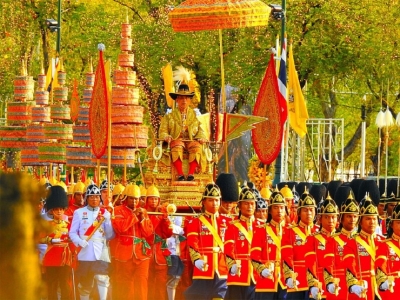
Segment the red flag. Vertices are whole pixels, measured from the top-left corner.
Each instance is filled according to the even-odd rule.
[[[99,159],[105,152],[108,139],[108,119],[109,115],[108,108],[108,93],[106,76],[103,57],[104,45],[99,43],[99,60],[96,72],[95,80],[89,111],[89,125],[91,142],[93,154]]]
[[[254,108],[253,115],[268,118],[268,122],[263,122],[255,125],[255,129],[252,130],[252,141],[256,153],[261,162],[265,164],[271,164],[277,157],[281,148],[281,145],[283,133],[283,127],[287,117],[287,107],[286,102],[279,90],[275,67],[274,57],[272,53],[265,75],[261,84]]]

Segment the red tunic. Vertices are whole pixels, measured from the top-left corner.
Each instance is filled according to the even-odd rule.
[[[374,299],[375,294],[378,295],[376,283],[375,264],[376,246],[382,238],[374,234],[370,235],[362,231],[360,233],[355,235],[352,239],[350,239],[344,248],[344,255],[343,260],[346,271],[346,279],[348,288],[355,284],[359,284],[359,280],[366,280],[368,285],[367,294],[367,299]],[[348,300],[359,299],[357,295],[353,293],[349,293]]]
[[[327,241],[330,237],[330,233],[323,228],[322,227],[321,231],[311,235],[307,237],[306,245],[305,246],[306,250],[305,255],[305,264],[307,267],[307,279],[309,287],[319,286],[315,284],[321,283],[321,289],[324,290],[324,256],[328,253],[326,247]],[[321,295],[323,299],[327,299],[327,292]]]
[[[241,216],[240,219],[231,222],[228,226],[225,237],[224,249],[228,270],[235,264],[237,264],[237,260],[240,260],[240,274],[233,275],[228,271],[227,285],[232,285],[249,286],[252,281],[255,284],[253,269],[250,258],[250,253],[251,243],[255,226],[254,219]]]
[[[150,259],[151,251],[150,246],[146,239],[152,235],[153,231],[153,226],[150,219],[146,218],[139,222],[139,220],[132,210],[125,205],[117,206],[114,212],[115,218],[111,221],[116,234],[117,243],[115,249],[115,259],[121,261],[127,261],[133,258],[139,260],[143,260]]]
[[[68,222],[71,223],[72,221],[73,215],[75,211],[76,210],[80,208],[82,208],[82,206],[78,206],[74,204],[70,205],[64,212],[64,215],[68,216]]]
[[[384,291],[379,291],[382,300],[390,300],[400,295],[400,237],[394,234],[390,238],[377,245],[376,258],[375,264],[377,277],[377,281],[378,289],[381,284],[387,280],[387,276],[394,276],[394,280],[395,286],[393,287],[394,293],[392,293],[388,290]]]
[[[48,244],[47,250],[44,255],[42,264],[46,267],[53,266],[63,266],[72,264],[72,254],[69,245],[69,240],[68,233],[70,225],[67,221],[62,220],[58,221],[54,220],[50,220],[49,223],[53,231],[46,237],[42,239],[42,243]],[[52,244],[51,240],[56,238],[61,239],[61,243]]]
[[[335,234],[328,238],[325,249],[326,249],[324,258],[323,262],[324,266],[324,282],[325,286],[332,282],[334,278],[339,278],[339,287],[341,288],[337,296],[326,292],[327,300],[335,299],[340,300],[347,300],[348,294],[348,290],[346,280],[346,272],[343,260],[343,253],[345,245],[354,233],[349,232],[342,228],[341,232]]]
[[[271,222],[258,227],[255,231],[252,243],[250,256],[257,275],[256,292],[278,292],[278,283],[282,289],[287,289],[284,280],[281,256],[281,244],[282,236],[286,228],[284,221],[280,224],[272,220]],[[259,275],[269,264],[274,264],[274,269],[273,278],[265,278]]]
[[[215,272],[219,278],[226,278],[228,272],[223,251],[223,244],[227,227],[231,219],[221,216],[217,212],[215,215],[206,212],[197,218],[189,220],[187,228],[187,244],[189,248],[189,252],[192,262],[198,259],[204,260],[205,256],[208,269],[203,272],[195,267],[193,269],[193,279],[213,279]],[[213,228],[217,236],[215,237],[209,227]]]
[[[306,225],[300,221],[298,225],[297,224],[290,227],[284,232],[282,239],[282,258],[283,270],[285,282],[290,276],[293,272],[298,274],[297,278],[296,278],[299,282],[297,291],[305,291],[309,289],[307,279],[307,270],[304,255],[308,249],[305,245],[307,236],[316,231],[317,227],[313,225],[309,226]],[[296,292],[296,289],[288,289],[288,292]]]

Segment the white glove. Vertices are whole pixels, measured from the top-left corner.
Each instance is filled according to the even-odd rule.
[[[385,291],[389,289],[389,283],[387,279],[386,281],[381,284],[380,286],[380,290],[381,290]],[[394,283],[393,281],[392,286],[395,286],[395,282]]]
[[[288,288],[292,289],[294,288],[294,284],[292,278],[288,278],[286,281],[286,284]],[[296,285],[300,284],[298,283],[300,282],[296,280]]]
[[[334,294],[335,294],[335,290],[336,288],[335,284],[331,283],[330,282],[327,286],[327,289],[329,293]],[[339,290],[342,288],[338,287],[338,291]]]
[[[266,268],[261,272],[261,276],[265,278],[269,277],[270,275],[271,277],[271,271],[267,268]]]
[[[237,264],[235,264],[231,267],[230,271],[231,275],[235,276],[236,274],[237,276],[238,267],[237,269]]]
[[[311,298],[316,299],[317,299],[319,290],[317,287],[311,287],[310,291],[311,295]]]
[[[81,239],[83,240],[80,240],[78,244],[80,247],[85,248],[87,246],[88,246],[89,243],[85,240]]]
[[[61,243],[61,239],[59,238],[53,238],[51,241],[52,244]]]
[[[204,265],[205,264],[203,260],[199,259],[195,261],[195,264],[196,268],[197,268],[201,271],[203,271]]]
[[[353,285],[352,287],[351,285],[350,292],[355,294],[359,297],[361,298],[361,294],[364,290],[364,288],[362,286],[358,285]]]

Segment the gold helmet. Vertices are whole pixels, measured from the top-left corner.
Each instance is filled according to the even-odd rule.
[[[76,193],[83,194],[85,191],[85,187],[86,187],[84,183],[83,182],[79,180],[74,186],[73,191],[74,195]]]
[[[219,188],[216,184],[213,183],[209,183],[205,188],[204,192],[203,193],[202,199],[207,198],[214,198],[221,199],[221,192]]]
[[[268,200],[269,199],[270,199],[272,193],[270,189],[268,188],[270,187],[263,187],[260,192],[261,197]]]
[[[317,208],[317,206],[314,198],[307,192],[309,191],[305,191],[301,196],[299,200],[298,209],[300,209],[303,207],[313,207]]]
[[[113,196],[121,195],[123,192],[125,188],[121,183],[119,183],[115,185],[113,190],[112,193]]]
[[[360,216],[376,216],[380,215],[378,213],[377,207],[376,207],[371,199],[368,194],[367,194],[360,204]]]
[[[56,178],[52,177],[49,179],[49,183],[53,186],[57,185],[58,182]]]
[[[147,191],[144,185],[140,185],[140,192],[142,197],[146,197],[147,195]]]
[[[320,209],[319,214],[323,215],[328,214],[339,214],[338,208],[334,200],[331,199],[328,194],[328,198],[324,200],[320,206]]]
[[[285,185],[280,191],[280,192],[283,196],[283,197],[288,199],[292,199],[294,198],[292,190],[287,186],[289,185]]]
[[[282,193],[276,190],[276,191],[273,192],[270,198],[270,206],[277,205],[282,205],[286,206],[287,204],[285,200],[285,198]]]
[[[54,185],[57,186],[61,186],[67,194],[68,190],[68,189],[65,183],[61,180],[61,181],[58,182]]]
[[[397,204],[393,210],[391,218],[391,222],[396,220],[400,220],[400,204]]]
[[[160,194],[158,189],[154,184],[150,186],[149,187],[147,190],[147,194],[144,195],[147,197],[156,197],[160,198]]]
[[[242,188],[241,193],[239,195],[239,202],[242,201],[256,201],[257,199],[253,189],[247,187],[243,187],[245,188]]]
[[[126,197],[130,197],[139,198],[141,197],[140,190],[139,186],[138,186],[135,184],[128,184],[125,188],[123,194]]]
[[[359,214],[360,212],[357,202],[354,200],[352,194],[350,193],[346,200],[343,202],[340,208],[340,213],[342,214],[346,213]]]
[[[74,184],[72,184],[68,186],[68,190],[67,195],[72,195],[74,190]]]

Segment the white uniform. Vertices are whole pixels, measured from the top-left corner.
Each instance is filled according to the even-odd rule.
[[[88,242],[88,245],[79,252],[78,256],[78,260],[83,261],[91,261],[102,260],[110,263],[110,260],[106,240],[112,239],[115,234],[111,222],[111,215],[106,209],[103,214],[105,219],[100,228],[96,231]],[[69,235],[73,243],[78,247],[81,240],[87,238],[85,234],[87,230],[93,223],[96,219],[100,211],[99,207],[95,208],[88,206],[75,210],[73,217]]]

